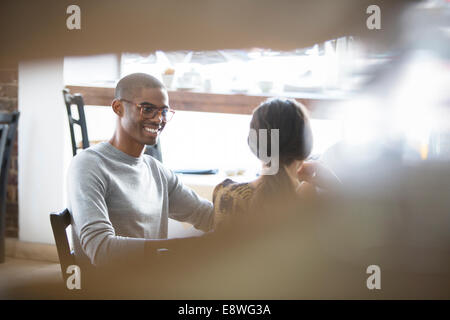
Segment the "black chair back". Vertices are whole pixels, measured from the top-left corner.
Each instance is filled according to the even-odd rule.
[[[0,124],[0,159],[3,159],[5,149],[8,133],[9,128],[9,124]],[[0,175],[2,169],[0,165]]]
[[[68,89],[64,89],[63,94],[68,116],[71,137],[73,156],[77,154],[78,147],[76,143],[75,136],[75,130],[74,125],[79,125],[80,127],[82,138],[82,149],[85,149],[89,147],[89,141],[87,129],[86,119],[84,109],[84,103],[83,98],[81,94],[77,94],[71,95]],[[75,119],[72,114],[72,109],[70,108],[74,105],[78,106],[77,107],[78,115],[78,119]]]
[[[6,225],[5,227],[6,205],[6,195],[7,189],[9,168],[10,164],[11,152],[15,142],[16,132],[18,124],[19,112],[16,111],[11,113],[0,113],[0,162],[1,160],[0,169],[0,263],[5,262],[5,233]]]
[[[67,279],[68,275],[66,272],[68,266],[76,264],[74,252],[70,248],[70,247],[66,231],[67,227],[71,226],[71,218],[69,210],[66,209],[60,212],[50,213],[50,220],[56,245],[61,268],[62,276],[65,282]]]
[[[154,145],[146,145],[146,147],[144,153],[149,155],[158,160],[161,162],[162,162],[162,158],[161,145],[159,138],[158,137],[157,143]]]

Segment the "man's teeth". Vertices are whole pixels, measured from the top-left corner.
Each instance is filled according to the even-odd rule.
[[[144,129],[145,131],[153,133],[157,133],[158,131],[158,129],[148,128],[149,127],[144,127]]]

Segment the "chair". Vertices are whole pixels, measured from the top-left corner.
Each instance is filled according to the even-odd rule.
[[[144,153],[151,156],[156,159],[162,162],[161,143],[159,139],[159,137],[155,145],[146,145],[145,151]]]
[[[86,121],[84,109],[84,103],[83,98],[81,94],[77,94],[71,95],[68,89],[63,89],[63,95],[66,106],[68,117],[69,122],[69,126],[71,137],[73,156],[75,156],[79,147],[76,143],[75,136],[75,130],[74,125],[79,125],[80,127],[82,138],[82,149],[85,149],[89,147],[89,141]],[[72,115],[72,105],[76,105],[78,113],[78,119],[75,119]]]
[[[66,229],[68,227],[71,225],[71,218],[69,210],[67,209],[60,212],[50,213],[50,220],[57,249],[58,255],[60,262],[61,270],[64,281],[64,283],[67,279],[68,275],[66,272],[68,266],[76,264],[74,252],[70,248],[67,236]]]
[[[5,231],[6,227],[5,225],[6,205],[6,193],[7,189],[9,168],[12,149],[14,145],[15,139],[19,116],[19,112],[16,111],[11,113],[0,113],[0,162],[1,160],[0,169],[0,263],[5,262]]]

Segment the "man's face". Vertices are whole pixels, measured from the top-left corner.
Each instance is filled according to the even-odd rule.
[[[166,123],[161,119],[160,112],[153,117],[148,119],[141,116],[141,108],[137,107],[135,104],[149,103],[155,106],[162,108],[168,106],[168,95],[166,90],[162,88],[144,88],[136,90],[136,91],[133,97],[123,97],[121,98],[134,102],[132,103],[121,100],[124,107],[124,116],[119,120],[123,129],[132,139],[141,144],[148,145],[154,145],[156,142],[159,135],[162,131]]]

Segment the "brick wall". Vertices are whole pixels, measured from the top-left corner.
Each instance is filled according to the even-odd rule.
[[[17,182],[18,178],[17,153],[18,155],[17,146],[17,137],[12,151],[10,165],[7,190],[6,213],[6,237],[18,237],[18,194]],[[0,112],[9,112],[17,110],[18,82],[18,66],[10,66],[6,67],[0,68]]]

